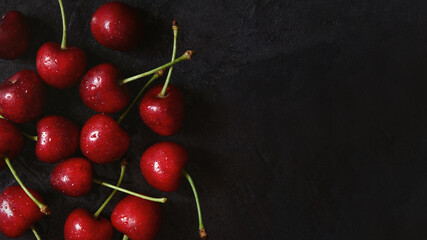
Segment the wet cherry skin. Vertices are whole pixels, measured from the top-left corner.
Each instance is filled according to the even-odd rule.
[[[159,96],[159,95],[163,87],[162,85],[157,85],[146,92],[140,103],[140,115],[145,124],[153,131],[163,136],[171,136],[176,134],[182,128],[185,116],[185,98],[179,89],[169,84],[164,97]]]
[[[93,15],[91,21],[91,30],[93,35],[98,42],[104,46],[114,50],[123,51],[130,50],[138,46],[141,41],[142,35],[142,20],[139,12],[135,9],[123,3],[117,2],[108,2],[99,7]]]
[[[79,92],[82,99],[85,104],[92,109],[100,113],[115,113],[124,109],[128,105],[130,98],[130,94],[127,85],[119,86],[120,77],[118,68],[114,65],[110,63],[103,63],[92,68],[88,71],[82,80],[79,87]]]
[[[12,76],[0,85],[0,115],[13,122],[18,123],[23,123],[35,120],[41,115],[45,104],[45,88],[43,83],[37,73],[31,70],[21,70]]]
[[[85,209],[80,208],[71,212],[67,218],[64,227],[64,239],[67,240],[111,240],[113,236],[113,228],[110,222],[105,218],[100,217],[96,218],[92,215]]]
[[[6,188],[0,195],[0,231],[6,236],[10,238],[16,238],[22,235],[32,225],[43,217],[43,213],[41,212],[39,207],[31,200],[21,187],[17,185],[13,185]],[[37,199],[41,202],[43,202],[42,197],[38,193],[31,189],[27,187],[31,194]]]
[[[178,144],[170,142],[160,142],[149,147],[143,154],[140,161],[140,168],[143,175],[147,182],[153,187],[161,191],[168,192],[176,191],[181,185],[183,178],[182,173],[188,160],[188,154],[184,147]]]
[[[124,131],[114,119],[107,115],[101,114],[97,114],[88,119],[81,130],[80,141],[80,147],[83,154],[90,160],[95,163],[103,164],[112,162],[121,158],[126,152],[130,143],[130,138],[127,132]]]
[[[129,195],[120,201],[115,207],[111,215],[111,222],[114,227],[115,228],[133,240],[153,240],[159,231],[161,224],[161,208],[159,203],[146,200]]]
[[[21,56],[28,49],[30,42],[30,34],[27,22],[24,15],[17,11],[10,11],[0,17],[0,58],[7,59],[15,59]]]
[[[88,193],[91,189],[93,181],[93,168],[91,164],[87,159],[83,158],[70,158],[56,165],[52,172],[50,176],[50,183],[53,189],[66,195],[75,197],[82,196]]]
[[[53,163],[58,162],[70,156],[78,150],[79,146],[79,138],[80,130],[78,126],[73,122],[65,117],[59,116],[46,116],[40,120],[37,124],[37,132],[36,155],[38,159],[44,162]]]
[[[8,156],[11,160],[19,155],[23,148],[24,140],[21,132],[15,125],[4,119],[0,119],[0,170],[5,168],[6,164],[4,160],[4,156]]]

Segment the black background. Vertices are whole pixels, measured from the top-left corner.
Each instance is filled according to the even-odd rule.
[[[315,1],[311,0],[183,1],[123,1],[141,10],[145,21],[145,38],[139,50],[123,53],[110,50],[97,43],[91,35],[89,22],[92,14],[104,1],[65,0],[69,44],[83,48],[89,56],[89,68],[106,61],[117,64],[126,78],[169,61],[172,47],[171,21],[175,18],[179,22],[178,55],[191,48],[197,52],[190,62],[181,63],[175,68],[172,80],[185,94],[188,108],[185,127],[178,135],[168,138],[159,137],[144,126],[135,108],[122,124],[131,135],[128,166],[123,187],[157,196],[168,196],[169,202],[163,206],[163,226],[157,239],[197,239],[197,215],[190,187],[186,182],[177,192],[165,194],[149,187],[139,171],[139,159],[144,150],[152,144],[164,140],[179,142],[188,148],[191,156],[187,169],[193,177],[199,190],[206,229],[212,239],[425,239],[427,235],[427,147],[427,116],[425,108],[427,84],[427,1],[399,0]],[[111,190],[95,186],[88,196],[77,198],[64,197],[52,190],[48,178],[53,166],[42,163],[35,158],[34,143],[27,141],[23,154],[13,164],[26,184],[42,193],[53,213],[36,224],[43,239],[62,239],[64,222],[69,212],[82,206],[94,213]],[[35,53],[44,42],[61,40],[61,19],[58,3],[53,1],[2,0],[0,4],[0,13],[15,9],[29,16],[32,35],[31,47],[21,59],[10,61],[0,60],[1,82],[22,69],[35,69]],[[82,125],[94,113],[81,102],[76,88],[63,91],[50,88],[45,114],[59,114],[70,118]],[[118,162],[104,166],[95,166],[98,177],[115,182],[119,174]],[[1,189],[16,183],[8,170],[0,172]],[[102,215],[108,217],[114,206],[124,195],[118,194]],[[146,81],[130,83],[133,97]],[[35,134],[35,123],[20,125],[23,130]],[[34,239],[30,231],[19,239]],[[122,239],[117,231],[114,239]]]

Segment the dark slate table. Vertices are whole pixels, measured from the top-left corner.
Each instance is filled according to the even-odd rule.
[[[69,34],[68,43],[83,48],[89,56],[89,68],[106,61],[117,64],[125,76],[130,76],[159,65],[170,60],[172,44],[171,21],[176,18],[180,24],[178,54],[188,49],[197,50],[192,61],[180,64],[175,68],[172,81],[185,92],[188,109],[185,127],[178,135],[169,138],[159,137],[144,126],[135,108],[122,125],[132,135],[129,153],[129,164],[123,186],[141,192],[157,196],[166,195],[170,200],[163,208],[163,226],[157,239],[197,239],[197,218],[194,200],[189,185],[185,183],[178,192],[164,194],[150,187],[143,178],[139,169],[139,159],[144,150],[152,144],[164,140],[179,142],[188,148],[191,158],[187,168],[198,186],[206,228],[212,239],[425,239],[427,235],[427,111],[427,2],[419,0],[339,1],[278,0],[244,1],[130,1],[123,1],[142,10],[145,21],[145,38],[139,50],[122,53],[107,49],[96,42],[91,34],[89,24],[91,15],[104,1],[65,0]],[[77,198],[65,197],[51,190],[48,178],[53,166],[39,162],[34,155],[34,143],[27,141],[22,156],[13,163],[25,183],[43,194],[53,212],[51,216],[43,218],[36,226],[44,239],[62,239],[64,222],[69,212],[79,206],[94,212],[111,190],[95,186],[88,196]],[[15,9],[29,16],[33,40],[29,50],[21,59],[10,61],[0,60],[1,82],[21,69],[35,69],[35,53],[44,42],[61,40],[61,19],[57,1],[2,0],[0,4],[0,13]],[[64,115],[82,125],[94,112],[81,103],[77,88],[63,91],[49,88],[47,105],[44,113]],[[95,167],[98,176],[114,183],[119,173],[118,163]],[[1,189],[16,183],[9,171],[0,172]],[[102,215],[108,217],[116,203],[126,195],[118,194]],[[145,80],[130,84],[133,97],[144,84]],[[26,131],[35,134],[35,122],[19,126]],[[34,239],[30,231],[19,239]],[[121,239],[121,235],[117,232],[114,239]]]

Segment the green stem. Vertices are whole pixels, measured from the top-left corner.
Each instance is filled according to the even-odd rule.
[[[118,124],[120,124],[123,120],[125,117],[136,103],[141,96],[145,90],[152,82],[158,78],[163,75],[164,71],[165,70],[161,70],[152,76],[152,77],[143,87],[125,111],[119,118],[117,121]]]
[[[198,214],[199,222],[199,234],[202,239],[205,239],[206,237],[206,233],[203,224],[202,218],[201,209],[199,201],[198,193],[197,193],[195,185],[190,175],[184,169],[183,174],[187,179],[190,184],[193,191],[196,202]]]
[[[7,119],[1,115],[0,116],[1,119]]]
[[[118,190],[113,190],[112,192],[104,202],[98,210],[94,213],[94,217],[97,218],[110,201],[117,191]],[[121,171],[118,182],[117,182],[116,186],[119,187],[123,179],[125,170],[126,168],[126,164],[127,164],[125,160],[123,160],[121,164]]]
[[[173,49],[171,61],[174,61],[176,56],[177,35],[178,33],[178,26],[175,20],[174,20],[172,24],[173,36],[174,36]],[[173,67],[172,65],[169,69],[167,77],[165,83],[161,92],[159,95],[160,97],[164,97],[166,92],[167,87],[169,83],[173,69]]]
[[[123,240],[128,240],[129,239],[125,234],[122,239]]]
[[[133,192],[126,189],[121,188],[105,182],[95,179],[93,179],[93,182],[97,183],[97,184],[105,186],[128,194],[131,195],[147,200],[155,202],[164,203],[167,201],[167,198],[157,198],[151,197]]]
[[[11,172],[14,177],[19,184],[25,192],[33,201],[40,209],[40,211],[46,215],[49,215],[50,213],[48,206],[42,203],[33,196],[25,186],[20,179],[17,174],[10,162],[9,158],[8,157],[4,157],[5,161]]]
[[[171,66],[175,64],[184,60],[190,60],[192,55],[194,54],[194,51],[191,50],[187,50],[182,56],[178,58],[173,61],[151,70],[132,77],[127,78],[120,81],[119,82],[120,85],[123,85],[130,82],[141,78],[155,73],[161,70]]]
[[[63,30],[62,37],[61,48],[62,50],[66,49],[66,42],[67,38],[66,29],[66,22],[65,13],[62,0],[58,0],[60,7],[62,18],[62,22]]]
[[[24,132],[22,132],[23,135],[29,139],[37,142],[38,138],[37,136],[33,136]]]
[[[37,240],[41,240],[41,238],[35,228],[33,224],[31,227],[30,227]]]

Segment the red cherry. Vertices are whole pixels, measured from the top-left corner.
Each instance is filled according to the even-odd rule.
[[[161,208],[159,204],[132,196],[127,196],[116,205],[111,215],[111,222],[114,227],[115,228],[133,240],[150,240],[155,238],[159,231],[161,224]]]
[[[93,172],[92,166],[90,162],[84,158],[70,158],[60,163],[55,167],[50,176],[50,183],[53,188],[57,191],[69,196],[78,197],[87,194],[90,190],[92,186]]]
[[[39,208],[28,196],[20,186],[8,186],[0,195],[0,231],[6,236],[10,238],[16,238],[20,236],[36,222],[43,217],[43,213],[41,213]],[[33,190],[28,188],[32,195],[40,201],[43,202],[42,197],[38,193]]]
[[[83,101],[87,106],[96,111],[102,113],[115,113],[124,109],[130,101],[130,93],[126,85],[121,86],[119,83],[119,71],[116,66],[110,63],[103,63],[92,68],[87,72],[80,84],[79,89],[80,95]]]
[[[37,124],[37,130],[38,134],[36,148],[36,154],[39,160],[44,162],[53,163],[58,162],[68,157],[74,153],[79,147],[79,138],[80,130],[78,126],[74,123],[66,118],[59,116],[48,116],[41,119]]]
[[[3,15],[0,19],[0,58],[9,59],[14,59],[19,57],[27,50],[30,43],[30,35],[26,19],[20,12],[16,11],[10,11]]]
[[[18,156],[22,150],[24,141],[21,133],[19,129],[14,125],[8,121],[4,119],[0,119],[0,156],[2,156],[0,159],[0,169],[3,169],[6,165],[4,160],[4,156],[8,156],[11,160],[12,159]]]
[[[71,212],[67,218],[64,227],[64,236],[65,240],[107,240],[112,239],[113,235],[113,228],[110,222],[105,218],[100,217],[96,218],[84,209],[79,208]]]
[[[41,79],[33,70],[21,70],[5,81],[0,87],[0,115],[16,123],[23,123],[37,119],[41,114],[43,110],[45,102],[45,88]]]
[[[184,147],[172,142],[160,142],[149,147],[143,154],[141,158],[140,165],[141,171],[144,177],[151,186],[161,191],[168,192],[176,191],[180,186],[183,179],[182,174],[184,167],[188,160],[188,154]]]
[[[83,154],[92,161],[96,163],[108,163],[120,159],[126,152],[130,143],[129,135],[117,124],[114,119],[107,115],[97,114],[89,119],[82,128],[80,138],[80,147]]]
[[[78,83],[85,72],[87,64],[87,58],[85,53],[81,48],[68,46],[66,49],[62,49],[60,43],[49,42],[42,45],[38,51],[36,59],[37,70],[43,80],[49,85],[56,88],[62,89],[71,87]]]
[[[106,47],[120,51],[125,51],[133,49],[140,43],[142,36],[142,20],[138,11],[135,9],[123,3],[117,2],[108,2],[99,7],[93,15],[91,21],[91,30],[93,35],[98,42]]]
[[[140,115],[145,124],[153,131],[163,136],[171,136],[177,133],[182,128],[185,116],[185,99],[183,95],[179,90],[179,89],[171,85],[167,87],[165,95],[163,97],[159,95],[163,87],[162,85],[158,85],[146,92],[140,103]]]

